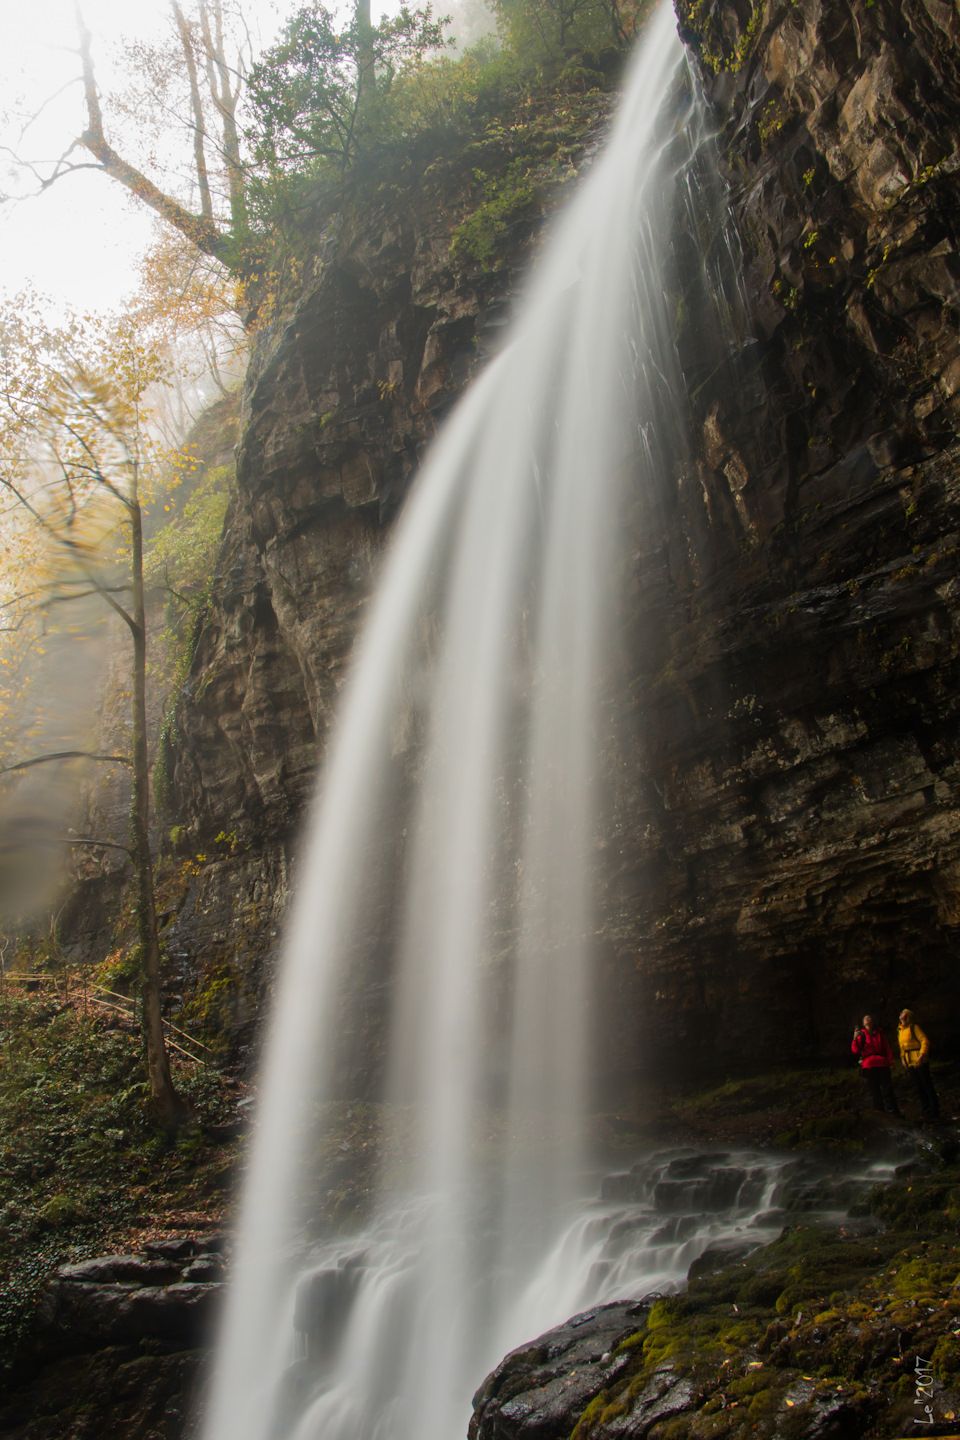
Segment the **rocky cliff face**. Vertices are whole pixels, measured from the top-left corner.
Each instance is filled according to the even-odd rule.
[[[287,836],[298,821],[311,788],[346,660],[376,571],[383,539],[438,423],[497,341],[514,291],[557,191],[598,142],[610,96],[596,91],[563,107],[548,102],[517,118],[518,140],[494,122],[486,136],[448,156],[416,157],[388,184],[361,186],[335,215],[318,214],[309,250],[260,332],[247,379],[238,470],[239,500],[228,519],[213,605],[206,619],[178,716],[183,743],[176,771],[178,807],[192,837],[202,838],[229,822],[255,828],[258,838]],[[482,201],[477,185],[524,153],[539,179],[531,199],[514,207],[495,264],[486,268],[453,253],[458,224]]]
[[[743,263],[740,355],[712,376],[695,375],[698,333],[689,319],[679,341],[692,389],[691,452],[651,507],[638,498],[635,570],[625,587],[623,672],[607,759],[613,821],[603,839],[598,956],[602,978],[601,1028],[618,1087],[625,1071],[841,1054],[854,1015],[870,1007],[888,1022],[910,1001],[944,1043],[959,1016],[954,958],[960,915],[957,704],[960,346],[957,305],[958,15],[940,0],[803,0],[759,6],[697,0],[680,17],[719,125],[718,149]],[[519,212],[510,242],[491,269],[471,268],[450,249],[455,227],[476,203],[476,154],[441,163],[325,222],[275,321],[264,329],[248,381],[235,504],[218,567],[216,593],[179,711],[178,802],[188,844],[236,830],[263,855],[284,851],[300,817],[386,531],[433,427],[495,340],[544,206]],[[567,167],[590,150],[607,104],[597,95],[576,100],[577,124],[539,115],[536,153]],[[688,282],[678,236],[677,308]]]
[[[599,144],[612,97],[603,87],[579,96],[545,98],[448,155],[411,156],[407,169],[388,184],[362,184],[336,215],[319,214],[306,254],[261,327],[247,377],[237,469],[238,499],[228,515],[213,591],[178,708],[174,798],[180,855],[192,861],[187,904],[169,926],[167,946],[193,964],[212,954],[242,973],[240,986],[254,1004],[269,982],[291,860],[349,654],[391,525],[424,450],[470,377],[500,340],[514,295],[560,191]],[[482,206],[489,187],[519,156],[532,173],[532,187],[497,211],[506,218],[493,234],[485,264],[455,245],[460,224]]]
[[[669,497],[667,534],[638,564],[639,612],[653,617],[660,644],[639,651],[646,718],[640,725],[619,826],[637,845],[609,885],[621,916],[607,970],[655,1056],[696,1049],[716,1058],[840,1053],[855,1014],[877,1007],[890,1020],[908,999],[924,1010],[945,1040],[956,1024],[955,952],[958,920],[957,700],[958,360],[956,150],[960,101],[956,14],[947,6],[807,3],[734,7],[705,0],[680,14],[720,122],[719,151],[741,246],[749,338],[731,384],[706,386],[695,403],[696,457]]]

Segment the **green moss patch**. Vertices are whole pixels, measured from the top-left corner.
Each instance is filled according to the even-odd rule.
[[[644,1326],[624,1348],[631,1364],[580,1418],[574,1433],[578,1440],[603,1436],[606,1421],[631,1414],[666,1370],[694,1382],[695,1400],[683,1413],[655,1423],[647,1434],[655,1440],[712,1440],[741,1434],[745,1440],[797,1440],[814,1432],[890,1437],[912,1433],[917,1415],[917,1363],[928,1367],[938,1434],[954,1429],[960,1409],[960,1231],[955,1214],[960,1197],[960,1170],[948,1162],[935,1174],[877,1187],[862,1208],[863,1227],[788,1226],[774,1243],[724,1266],[708,1254],[692,1267],[687,1292],[655,1301]]]

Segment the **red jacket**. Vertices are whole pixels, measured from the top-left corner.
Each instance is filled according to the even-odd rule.
[[[853,1040],[851,1047],[852,1053],[860,1057],[863,1069],[884,1068],[891,1068],[893,1063],[893,1052],[880,1027],[875,1026],[871,1032],[860,1030]]]

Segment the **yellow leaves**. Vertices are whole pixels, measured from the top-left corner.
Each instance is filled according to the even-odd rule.
[[[183,232],[163,226],[142,262],[140,287],[132,302],[131,313],[142,333],[171,355],[176,373],[195,382],[212,377],[222,390],[237,377],[240,360],[246,350],[246,337],[240,315],[244,302],[241,284],[214,258],[199,251]]]
[[[171,451],[168,457],[168,462],[175,471],[184,470],[190,472],[194,471],[198,466],[198,462],[195,456],[189,452],[195,450],[195,444],[181,449]]]
[[[55,602],[99,593],[115,611],[129,601],[128,572],[141,501],[164,483],[164,453],[154,423],[153,396],[167,374],[164,358],[130,317],[74,316],[59,324],[49,322],[33,295],[27,294],[0,308],[0,537],[4,541],[0,577],[0,604],[17,620],[16,633],[24,638],[20,649],[10,640],[0,648],[8,662],[3,673],[17,672],[35,637],[38,610]]]
[[[180,232],[164,228],[143,258],[140,290],[135,298],[134,311],[138,322],[148,333],[179,334],[206,319],[214,318],[237,309],[237,283],[219,262],[209,256],[200,254]]]
[[[0,313],[0,476],[10,495],[15,485],[18,500],[53,525],[73,524],[92,492],[107,491],[120,503],[133,501],[156,448],[150,429],[152,412],[146,393],[165,378],[163,357],[143,339],[132,320],[103,317],[72,317],[58,326],[44,319],[36,297],[29,292],[15,297]]]

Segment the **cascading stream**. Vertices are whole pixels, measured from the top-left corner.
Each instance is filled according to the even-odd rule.
[[[599,817],[598,770],[618,583],[630,561],[623,518],[633,496],[660,494],[685,456],[686,410],[671,307],[665,293],[672,227],[706,130],[668,2],[651,20],[609,142],[550,240],[508,345],[484,372],[446,426],[405,508],[354,664],[315,813],[288,939],[206,1439],[449,1440],[465,1435],[471,1391],[507,1346],[565,1318],[568,1294],[590,1303],[591,1270],[563,1279],[552,1260],[567,1245],[585,1183],[584,1120],[589,1101],[594,849]],[[370,1227],[350,1245],[313,1238],[310,1219],[327,1101],[350,1093],[351,1075],[382,1063],[384,1105],[405,1137],[400,1164],[384,1172]],[[388,1020],[370,998],[388,994]]]

